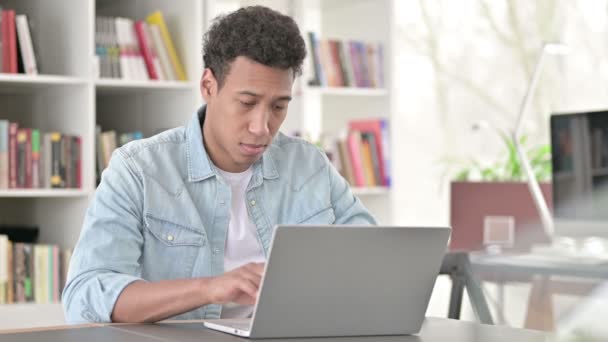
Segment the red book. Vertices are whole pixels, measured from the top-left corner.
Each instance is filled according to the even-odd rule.
[[[380,177],[383,181],[381,185],[385,186],[389,185],[387,174],[385,167],[385,157],[381,142],[383,141],[382,124],[382,119],[372,119],[370,120],[356,120],[349,122],[349,130],[354,131],[364,132],[373,134],[376,142],[376,152],[378,157],[379,165]]]
[[[361,187],[366,186],[366,183],[364,175],[362,159],[361,148],[361,134],[357,131],[353,131],[348,134],[347,141],[348,149],[353,171],[354,176],[355,180],[355,186]]]
[[[8,13],[7,18],[8,32],[9,62],[9,73],[18,73],[17,56],[16,31],[15,16],[15,10],[7,10]],[[3,45],[3,50],[5,47]]]
[[[9,188],[17,188],[17,139],[18,123],[10,123],[9,126]]]
[[[2,17],[2,21],[1,25],[2,37],[1,36],[3,46],[2,51],[2,68],[0,71],[6,73],[10,71],[10,66],[9,49],[5,47],[8,46],[9,37],[8,12],[7,10],[2,10],[1,13]]]
[[[154,66],[154,58],[153,53],[150,47],[150,42],[146,39],[147,37],[145,31],[145,24],[142,20],[135,22],[135,29],[140,48],[150,79],[158,80],[158,75]]]

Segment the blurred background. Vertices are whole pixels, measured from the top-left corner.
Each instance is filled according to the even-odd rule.
[[[0,329],[64,324],[59,298],[71,252],[77,240],[85,209],[114,148],[183,124],[202,103],[197,84],[204,67],[201,54],[202,36],[216,16],[249,5],[265,5],[291,16],[298,22],[309,51],[303,74],[294,84],[294,98],[282,132],[309,140],[322,148],[382,225],[453,226],[449,256],[458,256],[456,267],[444,267],[433,292],[427,315],[487,322],[479,305],[488,308],[492,323],[586,336],[602,336],[601,325],[591,319],[600,315],[607,299],[601,284],[608,275],[608,225],[603,187],[608,177],[608,0],[459,0],[241,0],[2,0],[2,72],[0,76],[0,237],[0,309]],[[471,290],[481,294],[483,301],[475,300],[468,300]],[[459,299],[458,283],[470,284]],[[531,174],[522,166],[522,156],[529,162]],[[540,187],[536,197],[530,194],[536,183]],[[549,210],[543,221],[542,208]]]

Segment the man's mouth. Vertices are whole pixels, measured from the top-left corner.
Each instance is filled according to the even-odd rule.
[[[241,151],[248,155],[254,156],[262,154],[266,148],[267,145],[261,144],[250,144],[240,143],[240,147]]]

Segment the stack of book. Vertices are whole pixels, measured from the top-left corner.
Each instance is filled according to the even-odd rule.
[[[55,303],[60,301],[60,296],[66,282],[69,263],[72,253],[71,249],[61,251],[58,246],[50,245],[23,243],[14,243],[5,235],[0,235],[0,304],[5,304],[34,302],[38,304]]]
[[[104,78],[115,78],[131,80],[176,80],[183,81],[187,80],[186,76],[161,12],[157,11],[148,16],[145,21],[141,20],[135,21],[129,18],[113,17],[96,17],[96,29],[95,40],[97,57],[99,65],[99,77]]]
[[[0,189],[39,188],[80,188],[82,184],[81,169],[81,153],[82,145],[80,136],[71,136],[56,132],[43,133],[37,129],[19,127],[18,123],[0,120]]]
[[[314,72],[313,78],[309,84],[315,86],[381,88],[384,88],[384,56],[382,43],[367,43],[359,41],[343,41],[327,39],[325,40],[319,40],[313,32],[308,32],[309,43],[312,50],[311,54]]]
[[[375,119],[371,120],[360,120],[350,121],[348,125],[349,129],[348,134],[344,139],[338,139],[328,152],[328,154],[334,165],[342,175],[351,185],[359,187],[372,187],[379,186],[390,187],[391,183],[390,166],[390,160],[388,122],[386,119]]]
[[[4,9],[0,6],[0,67],[0,72],[5,73],[19,73],[33,75],[38,74],[36,57],[32,41],[30,25],[27,16],[23,14],[17,15],[15,11],[10,9]]]
[[[125,133],[119,134],[113,130],[102,132],[101,127],[97,125],[96,130],[96,143],[97,149],[96,153],[97,157],[97,172],[98,180],[103,170],[109,165],[109,164],[112,153],[116,148],[124,145],[134,140],[144,139],[143,133],[139,131]]]

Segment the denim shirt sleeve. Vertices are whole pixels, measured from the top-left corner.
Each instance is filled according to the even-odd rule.
[[[108,167],[103,173],[102,180],[87,211],[80,238],[75,248],[70,264],[67,284],[61,296],[66,320],[70,323],[95,322],[110,322],[115,302],[125,287],[136,280],[142,280],[138,276],[141,272],[139,261],[143,242],[142,228],[143,193],[141,180],[134,171],[129,159],[118,149],[113,155]]]
[[[377,221],[365,207],[362,203],[352,192],[348,183],[338,172],[327,159],[327,166],[331,188],[331,200],[335,216],[335,224],[366,225],[376,225]]]

